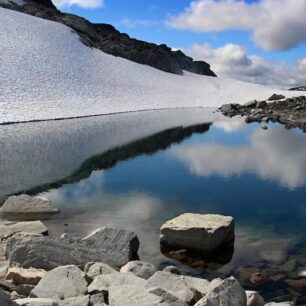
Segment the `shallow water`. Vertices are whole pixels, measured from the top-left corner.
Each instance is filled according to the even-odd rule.
[[[306,135],[298,130],[287,130],[278,124],[270,124],[268,130],[263,130],[259,124],[247,125],[241,120],[220,121],[217,114],[206,116],[204,110],[190,111],[184,111],[121,115],[114,118],[91,118],[63,122],[43,123],[3,128],[0,133],[0,139],[7,148],[0,153],[1,161],[0,195],[4,198],[9,194],[23,192],[44,195],[53,201],[54,205],[61,210],[60,214],[45,222],[50,229],[50,234],[58,235],[64,232],[74,232],[84,235],[100,226],[111,225],[133,229],[140,238],[140,259],[161,265],[175,264],[187,273],[202,275],[209,278],[234,274],[246,288],[259,290],[267,300],[285,300],[297,298],[299,306],[305,303],[305,291],[286,284],[288,280],[297,278],[300,271],[306,270]],[[185,212],[204,213],[217,213],[234,216],[236,224],[236,238],[233,256],[226,265],[208,265],[204,262],[192,262],[185,258],[183,264],[161,254],[159,246],[159,228],[165,221]],[[248,281],[254,271],[261,271],[262,281],[256,286]],[[209,119],[218,121],[209,123]]]

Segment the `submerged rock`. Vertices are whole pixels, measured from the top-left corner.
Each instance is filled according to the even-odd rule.
[[[66,236],[62,239],[40,236],[26,236],[18,234],[9,238],[6,243],[6,255],[10,262],[18,264],[25,268],[34,267],[49,270],[59,266],[68,265],[84,265],[88,262],[103,262],[115,268],[119,268],[137,257],[137,253],[139,246],[139,241],[137,237],[133,232],[126,230],[117,228],[105,227],[95,231],[90,235],[82,239],[77,237],[70,236]]]
[[[205,215],[188,213],[185,213],[165,223],[161,228],[160,240],[162,244],[166,244],[171,246],[196,250],[202,252],[211,252],[222,246],[233,242],[235,236],[234,233],[234,218],[226,216],[209,214]]]
[[[60,299],[64,299],[78,296],[83,295],[87,292],[87,282],[85,278],[85,273],[83,272],[77,267],[73,265],[58,267],[48,272],[41,280],[35,288],[31,291],[31,297],[46,298]]]

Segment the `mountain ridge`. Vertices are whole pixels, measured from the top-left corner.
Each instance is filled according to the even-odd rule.
[[[80,39],[85,45],[99,49],[104,52],[109,54],[127,59],[137,63],[147,65],[166,72],[182,75],[184,70],[201,75],[216,77],[216,74],[210,69],[210,65],[203,61],[195,61],[190,57],[186,56],[181,50],[174,51],[165,44],[159,45],[132,38],[127,34],[119,32],[115,27],[109,24],[100,23],[98,24],[92,23],[84,18],[79,16],[59,11],[52,2],[51,0],[24,0],[20,6],[20,0],[6,0],[1,2],[0,7],[14,10],[34,16],[45,19],[61,23],[71,28],[79,35]]]

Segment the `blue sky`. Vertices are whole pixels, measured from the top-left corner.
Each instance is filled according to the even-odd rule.
[[[207,60],[219,75],[241,79],[247,81],[277,85],[284,87],[306,84],[306,0],[197,0],[193,1],[187,0],[136,0],[130,1],[120,0],[53,0],[61,10],[82,16],[95,23],[110,23],[123,32],[127,33],[132,37],[160,44],[165,43],[171,47],[181,49],[186,53],[197,59]],[[281,73],[285,79],[280,82],[279,77]],[[302,66],[302,75],[300,72]]]

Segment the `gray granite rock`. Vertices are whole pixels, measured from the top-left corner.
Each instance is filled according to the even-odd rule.
[[[66,236],[62,239],[47,237],[36,237],[20,235],[15,235],[9,238],[6,243],[6,255],[11,263],[16,263],[25,268],[32,267],[49,270],[59,266],[72,264],[77,265],[84,265],[88,262],[103,262],[113,267],[120,268],[128,262],[136,258],[139,245],[139,241],[137,237],[133,232],[126,230],[117,228],[105,227],[95,231],[90,235],[82,239],[77,237]]]
[[[0,221],[0,239],[3,239],[8,237],[16,233],[22,232],[30,234],[45,234],[48,232],[48,228],[40,221],[19,222],[5,221]]]
[[[234,218],[227,216],[209,214],[205,215],[188,213],[185,213],[165,223],[161,228],[161,233],[160,237],[161,243],[176,247],[185,248],[205,252],[210,252],[216,250],[217,248],[230,243],[234,240]]]
[[[296,304],[292,302],[287,301],[289,302],[281,302],[279,303],[273,302],[265,304],[265,306],[293,306]]]
[[[117,273],[102,275],[97,276],[94,280],[89,286],[87,291],[91,294],[96,293],[107,293],[109,289],[110,288],[115,286],[124,285],[128,285],[133,284],[133,285],[138,287],[139,288],[144,288],[146,282],[143,278],[138,277],[131,273],[121,273],[117,272]]]
[[[66,299],[59,301],[58,300],[58,305],[61,306],[88,306],[90,298],[89,295],[85,295],[87,296],[79,296]]]
[[[84,270],[88,277],[89,277],[92,279],[99,275],[103,275],[107,274],[116,273],[117,271],[108,265],[104,263],[96,262],[98,263],[87,263],[84,269]]]
[[[31,291],[33,290],[35,286],[34,285],[24,284],[18,284],[16,288],[16,292],[20,295],[28,297],[29,296]]]
[[[99,306],[104,304],[106,301],[105,297],[103,293],[96,293],[98,294],[94,294],[90,295],[90,304],[94,306],[99,305]]]
[[[187,276],[180,276],[180,277],[186,284],[188,288],[192,290],[194,294],[194,298],[197,300],[201,299],[208,291],[210,284],[210,283],[208,280],[200,278]]]
[[[51,201],[45,198],[39,197],[32,197],[25,194],[15,196],[10,196],[5,202],[0,209],[0,213],[11,214],[55,214],[59,212],[58,210],[52,207]]]
[[[142,279],[147,279],[157,272],[158,270],[156,266],[150,263],[139,261],[132,261],[124,265],[119,271],[123,273],[130,272],[134,274],[139,277],[144,278]]]
[[[130,306],[140,305],[143,306],[166,306],[167,304],[163,302],[163,298],[148,292],[143,288],[140,288],[136,285],[132,284],[130,285],[124,285],[114,286],[109,289],[109,305],[112,306],[123,306],[121,305]]]
[[[154,294],[162,297],[165,302],[171,305],[177,305],[177,306],[189,304],[193,300],[194,294],[191,289],[187,286],[185,281],[179,276],[168,272],[162,271],[158,271],[151,277],[147,280],[146,287],[147,291]]]
[[[81,271],[78,267],[71,265],[67,266],[58,267],[48,272],[41,280],[35,288],[31,291],[31,297],[45,298],[60,299],[64,299],[81,295],[85,295],[87,291],[87,282],[85,278],[85,273]]]
[[[14,301],[18,304],[16,305],[27,306],[59,306],[58,303],[54,300],[47,298],[21,298],[23,299],[18,299]]]
[[[172,273],[177,275],[181,275],[181,272],[177,267],[173,266],[166,266],[163,270],[163,271]]]
[[[208,293],[199,301],[194,306],[212,306],[216,305],[223,306],[246,306],[247,300],[246,293],[234,277],[231,277],[224,280],[216,280],[212,281],[208,289]]]

